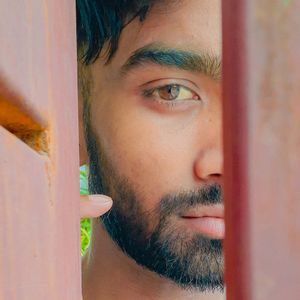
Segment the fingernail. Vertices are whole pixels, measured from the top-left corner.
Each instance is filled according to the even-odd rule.
[[[99,195],[95,194],[97,195],[89,195],[89,199],[94,202],[98,204],[107,204],[112,202],[112,200],[109,196],[103,195]]]

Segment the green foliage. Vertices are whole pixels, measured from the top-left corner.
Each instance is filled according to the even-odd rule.
[[[89,245],[90,239],[91,228],[90,219],[85,219],[81,220],[81,255],[85,255],[84,254],[86,250]]]
[[[82,219],[81,222],[81,254],[82,256],[85,252],[88,246],[90,241],[91,229],[90,219]],[[80,194],[82,195],[86,195],[88,194],[87,175],[85,166],[82,166],[80,169]]]

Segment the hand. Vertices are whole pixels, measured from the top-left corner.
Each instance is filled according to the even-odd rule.
[[[102,215],[108,211],[111,208],[112,204],[112,200],[110,197],[103,195],[81,195],[80,198],[80,217],[83,218],[94,218]]]

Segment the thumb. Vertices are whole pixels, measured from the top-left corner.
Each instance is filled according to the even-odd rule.
[[[108,211],[111,208],[112,204],[112,199],[109,197],[105,195],[81,195],[80,198],[80,217],[83,218],[94,218],[102,215]]]

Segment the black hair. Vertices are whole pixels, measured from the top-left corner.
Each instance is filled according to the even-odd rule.
[[[107,62],[110,60],[116,51],[118,46],[118,42],[122,29],[132,20],[137,17],[142,21],[144,20],[155,0],[76,0],[77,26],[77,44],[78,50],[82,50],[80,59],[82,59],[85,64],[89,64],[95,61],[98,57],[106,42],[108,46],[106,57]]]

